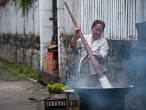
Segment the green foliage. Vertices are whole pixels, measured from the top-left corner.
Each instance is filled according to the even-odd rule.
[[[33,0],[13,0],[15,3],[17,8],[21,10],[23,15],[25,15],[25,12],[28,12],[29,7],[31,7],[31,4],[35,1]]]
[[[49,89],[57,91],[62,91],[70,89],[69,88],[69,87],[64,85],[61,83],[56,83],[54,84],[48,84],[47,87]]]
[[[40,75],[37,70],[32,69],[31,67],[19,65],[20,64],[10,63],[9,63],[5,61],[0,60],[0,68],[6,71],[10,74],[13,74],[15,76],[16,80],[26,80],[28,77],[39,81],[40,79]]]
[[[37,35],[33,37],[33,42],[40,43],[40,37],[41,36]]]
[[[28,12],[28,10],[31,6],[31,4],[35,1],[33,0],[12,0],[15,4],[18,10],[19,8],[21,10],[23,15],[25,15],[25,12]],[[5,7],[5,5],[11,0],[0,0],[0,7]]]

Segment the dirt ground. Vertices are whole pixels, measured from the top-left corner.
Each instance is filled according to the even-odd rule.
[[[0,67],[0,110],[44,110],[44,105],[43,98],[47,97],[48,96],[48,92],[47,92],[46,88],[45,88],[37,83],[32,81],[26,80],[17,81],[11,74],[3,71],[2,72]]]

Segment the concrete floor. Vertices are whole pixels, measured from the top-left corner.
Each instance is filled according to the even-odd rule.
[[[33,82],[29,81],[10,81],[0,80],[0,110],[44,110],[44,105],[43,98],[47,97],[48,96],[48,92],[44,89],[45,88],[38,85]]]
[[[47,97],[48,96],[48,92],[46,88],[42,86],[35,82],[27,80],[17,81],[13,75],[5,71],[1,68],[0,69],[0,110],[44,110],[44,105],[43,98]]]

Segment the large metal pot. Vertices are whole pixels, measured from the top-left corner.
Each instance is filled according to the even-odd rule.
[[[128,85],[114,85],[113,88],[106,88],[90,87],[77,87],[73,88],[75,92],[79,95],[80,99],[80,106],[81,110],[124,110],[125,98],[126,93],[134,86]]]

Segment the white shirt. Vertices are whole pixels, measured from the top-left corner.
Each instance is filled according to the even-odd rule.
[[[106,60],[105,60],[107,56],[109,47],[108,44],[107,40],[103,37],[102,37],[98,39],[91,45],[92,34],[88,35],[84,35],[85,38],[87,42],[93,53],[100,53],[102,55],[102,59],[98,61],[104,72],[105,70],[106,72]],[[80,58],[78,69],[79,72],[80,70],[82,61],[85,57],[87,54],[87,53],[83,44],[80,38],[79,40],[78,38],[77,43],[76,49],[77,49],[79,54],[78,54]],[[90,74],[96,74],[96,73],[92,65],[91,60],[90,62]]]

